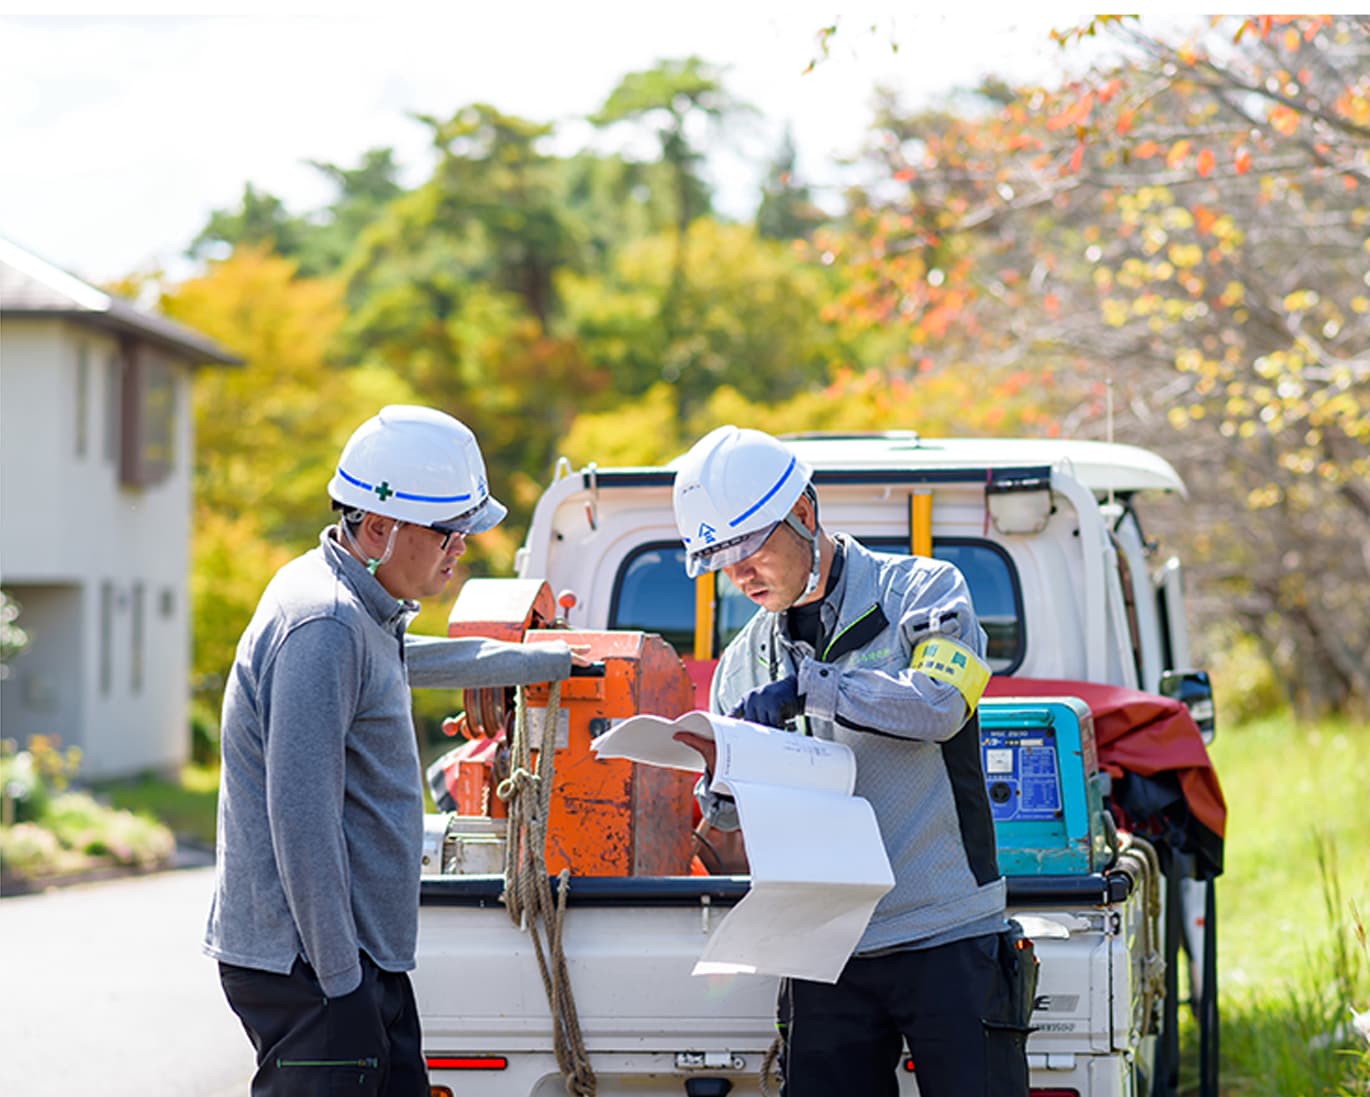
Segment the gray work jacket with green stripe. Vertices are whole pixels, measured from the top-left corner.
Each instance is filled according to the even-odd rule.
[[[723,653],[713,681],[711,704],[715,712],[729,713],[751,689],[794,674],[804,701],[803,723],[810,735],[847,744],[857,759],[855,794],[871,802],[897,882],[878,904],[856,953],[933,945],[997,930],[1003,925],[1006,889],[998,870],[993,823],[980,760],[978,722],[955,687],[911,669],[912,651],[922,641],[939,634],[956,640],[984,658],[987,639],[975,616],[964,577],[954,565],[934,559],[874,553],[844,534],[835,535],[846,560],[835,586],[821,603],[820,651],[789,638],[786,613],[758,612]],[[706,817],[725,830],[737,827],[736,807],[702,789],[698,792]]]

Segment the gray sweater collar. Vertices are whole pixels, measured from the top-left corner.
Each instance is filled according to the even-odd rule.
[[[406,628],[420,610],[420,604],[412,600],[395,599],[367,568],[342,546],[337,537],[337,526],[331,523],[321,531],[319,541],[321,554],[332,569],[354,592],[370,614],[379,624],[390,630],[400,626]]]

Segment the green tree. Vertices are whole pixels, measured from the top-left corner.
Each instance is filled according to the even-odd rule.
[[[752,399],[780,399],[828,377],[831,368],[846,359],[845,349],[822,315],[832,288],[822,267],[807,263],[783,243],[760,239],[751,228],[701,219],[690,228],[691,277],[676,301],[678,325],[669,327],[661,318],[674,268],[674,240],[660,236],[644,239],[624,250],[607,279],[565,277],[566,323],[585,359],[607,368],[616,399],[637,397],[662,380],[673,387],[680,416],[687,419],[719,384],[729,383]]]
[[[799,179],[797,172],[797,152],[792,133],[788,127],[762,188],[762,196],[756,216],[756,227],[762,237],[781,240],[809,239],[817,228],[829,220],[827,213],[814,202],[810,187]]]
[[[347,168],[328,162],[310,160],[310,164],[333,184],[337,196],[325,209],[309,218],[311,229],[304,237],[300,250],[300,274],[310,277],[336,273],[344,266],[362,232],[379,218],[387,205],[405,192],[398,179],[399,168],[390,147],[367,149],[356,168]]]
[[[213,210],[204,228],[195,237],[187,249],[188,257],[198,259],[209,257],[223,258],[235,248],[246,245],[262,247],[288,257],[299,256],[309,229],[307,223],[289,212],[283,202],[275,195],[258,189],[250,182],[244,185],[242,198],[237,209]]]
[[[688,229],[694,220],[711,212],[711,194],[701,172],[704,156],[698,146],[703,137],[691,131],[720,127],[727,121],[755,109],[734,98],[725,88],[720,71],[695,55],[684,59],[663,60],[651,69],[625,75],[601,108],[589,121],[606,128],[627,123],[654,125],[663,163],[668,165],[673,180],[676,250],[671,270],[672,276],[661,316],[673,334],[679,329],[676,305],[685,288]]]

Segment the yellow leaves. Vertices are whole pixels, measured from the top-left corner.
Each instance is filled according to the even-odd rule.
[[[1297,111],[1283,104],[1278,104],[1272,108],[1268,117],[1269,123],[1276,131],[1284,136],[1291,136],[1298,130],[1300,123],[1300,116]]]
[[[1218,298],[1219,303],[1226,308],[1231,308],[1244,302],[1246,293],[1245,288],[1241,283],[1234,281],[1229,281]]]
[[[1172,406],[1167,413],[1167,418],[1170,425],[1175,430],[1180,431],[1186,428],[1189,423],[1189,417],[1184,408],[1176,406]]]
[[[1203,251],[1197,244],[1174,244],[1169,247],[1167,254],[1170,261],[1174,266],[1182,270],[1190,269],[1200,264],[1203,260]]]
[[[1370,298],[1363,296],[1355,296],[1350,302],[1351,309],[1358,314],[1364,314],[1370,311]]]
[[[1320,299],[1319,294],[1312,290],[1299,290],[1286,295],[1282,302],[1284,309],[1290,312],[1299,312],[1306,311],[1316,306]]]
[[[1197,372],[1203,364],[1203,356],[1197,348],[1182,348],[1175,356],[1175,368],[1182,372]]]
[[[1189,210],[1182,206],[1172,206],[1164,211],[1162,218],[1162,223],[1168,231],[1191,229],[1195,223],[1195,217]]]
[[[1246,501],[1248,509],[1255,510],[1264,510],[1277,505],[1282,497],[1282,492],[1278,485],[1270,483],[1249,492]]]
[[[1193,143],[1187,139],[1183,139],[1173,144],[1166,154],[1165,161],[1167,168],[1175,170],[1182,166],[1189,153]]]
[[[1338,97],[1334,105],[1334,111],[1353,124],[1362,127],[1370,127],[1370,87],[1363,85],[1359,87],[1349,88]]]
[[[1101,314],[1105,323],[1114,328],[1125,326],[1129,318],[1130,312],[1128,304],[1115,298],[1106,298],[1101,303]]]

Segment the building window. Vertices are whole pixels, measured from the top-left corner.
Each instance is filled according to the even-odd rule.
[[[121,450],[121,432],[123,393],[124,362],[120,354],[116,352],[110,354],[106,360],[104,414],[104,456],[106,461],[113,464],[119,462]]]
[[[159,602],[159,611],[162,618],[167,619],[173,618],[175,613],[175,591],[169,587],[165,587],[160,591]]]
[[[83,458],[87,455],[88,441],[88,427],[90,396],[90,358],[89,347],[82,342],[79,346],[76,367],[75,434],[75,453],[78,458]]]
[[[151,487],[166,479],[174,467],[176,456],[175,450],[177,394],[176,375],[168,364],[151,356],[145,348],[134,347],[129,350],[122,376],[120,480],[128,486]]]
[[[132,589],[131,620],[130,680],[131,691],[135,694],[141,693],[144,677],[146,632],[145,621],[145,588],[143,582],[136,582]]]
[[[112,582],[107,580],[102,582],[100,587],[98,664],[99,668],[99,692],[101,696],[109,696],[112,684],[113,632],[113,623],[115,595]]]

